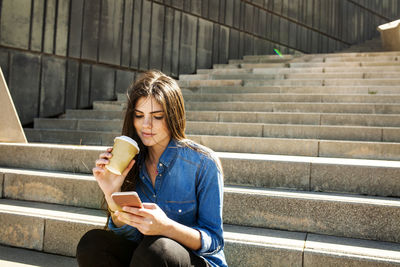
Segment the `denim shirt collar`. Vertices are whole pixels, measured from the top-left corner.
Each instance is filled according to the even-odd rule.
[[[178,151],[176,148],[179,146],[178,141],[175,140],[171,138],[171,139],[168,145],[161,156],[159,160],[159,162],[168,168],[174,160],[176,158]]]

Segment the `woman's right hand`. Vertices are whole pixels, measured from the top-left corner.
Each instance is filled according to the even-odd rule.
[[[113,148],[108,148],[106,152],[99,155],[99,159],[95,161],[97,166],[92,169],[93,174],[99,185],[99,186],[108,199],[112,193],[121,191],[121,187],[127,175],[133,166],[136,160],[132,160],[122,174],[123,175],[116,175],[109,171],[105,167],[109,162],[109,161],[112,156],[111,152]]]

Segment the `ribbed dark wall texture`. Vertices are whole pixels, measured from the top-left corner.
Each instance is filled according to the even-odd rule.
[[[376,26],[400,18],[400,4],[398,0],[212,0],[11,0],[2,0],[0,10],[0,64],[10,88],[11,93],[23,124],[30,124],[35,117],[49,117],[61,114],[67,109],[90,107],[95,100],[113,100],[118,92],[124,92],[137,73],[152,68],[159,69],[175,78],[184,73],[193,73],[200,68],[209,68],[216,63],[226,63],[230,59],[238,59],[245,55],[272,54],[275,47],[283,53],[323,53],[336,51],[371,38],[377,35]]]

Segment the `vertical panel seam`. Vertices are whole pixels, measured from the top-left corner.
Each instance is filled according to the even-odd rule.
[[[103,0],[98,0],[100,1],[99,16],[98,30],[97,35],[97,49],[96,62],[99,62],[100,60],[100,46],[101,40],[102,22],[102,10]]]
[[[123,0],[122,19],[121,28],[120,26],[121,34],[120,52],[120,56],[119,65],[123,66],[122,65],[123,51],[124,35],[125,37],[124,31],[125,27],[125,14],[126,4],[126,0]]]
[[[70,41],[70,37],[72,16],[72,1],[74,0],[69,0],[68,11],[68,26],[67,37],[66,54],[67,59],[70,55],[69,56]],[[82,40],[81,41],[82,43]]]
[[[31,3],[31,10],[30,19],[29,34],[28,49],[31,50],[32,36],[32,29],[34,13],[35,0],[32,0]],[[1,20],[1,8],[2,2],[1,0],[0,7],[0,22]]]
[[[83,0],[82,11],[81,16],[82,14],[82,23],[81,30],[80,45],[80,49],[79,56],[80,60],[82,58],[83,42],[83,29],[85,24],[85,20],[86,0]]]
[[[54,23],[53,28],[54,26],[53,35],[53,39],[52,54],[56,54],[56,46],[57,36],[57,32],[58,26],[57,28],[58,22],[58,14],[59,16],[58,12],[59,0],[55,0],[55,14]]]

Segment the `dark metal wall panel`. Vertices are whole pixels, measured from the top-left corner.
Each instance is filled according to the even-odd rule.
[[[168,75],[170,75],[172,70],[172,57],[174,26],[174,10],[171,8],[166,8],[165,13],[164,29],[163,54],[162,67],[162,71]]]
[[[97,65],[93,65],[91,71],[90,94],[90,104],[97,100],[110,100],[116,97],[114,89],[115,87],[115,70],[109,67]]]
[[[101,0],[91,0],[89,1],[85,1],[84,10],[83,21],[82,44],[82,51],[81,58],[97,61],[99,40],[100,13],[101,11]]]
[[[130,66],[131,54],[132,37],[133,19],[133,14],[134,0],[125,0],[124,3],[124,7],[123,12],[124,10],[123,21],[122,39],[121,50],[121,66],[128,67]]]
[[[229,58],[229,28],[227,27],[222,26],[220,27],[219,46],[219,60],[218,62],[222,64],[227,62]]]
[[[209,21],[203,19],[199,19],[198,33],[197,52],[197,58],[196,60],[198,69],[203,69],[212,67],[212,59],[213,43],[209,41],[209,40],[213,38],[213,23]]]
[[[89,64],[82,63],[80,67],[79,84],[78,109],[79,108],[86,108],[90,106],[91,105],[90,100],[90,91],[91,71],[91,65]]]
[[[163,45],[164,41],[163,39],[164,31],[164,27],[165,7],[161,5],[154,3],[153,6],[152,12],[151,35],[150,52],[151,50],[150,57],[150,69],[162,69],[163,51]]]
[[[66,68],[66,60],[49,56],[43,56],[42,59],[41,85],[40,102],[40,106],[39,117],[48,117],[58,115],[64,113],[65,95],[65,86],[66,78],[65,80]]]
[[[9,89],[22,124],[30,123],[39,115],[40,91],[39,87],[40,83],[40,74],[41,68],[40,57],[36,55],[18,52],[12,52],[11,55],[9,70]]]
[[[220,4],[220,0],[210,0],[208,4],[208,18],[213,21],[216,22],[220,21],[219,20],[219,14]]]
[[[31,1],[21,0],[3,0],[2,2],[0,26],[0,45],[10,46],[15,48],[28,49],[29,47],[30,20],[31,18]]]
[[[43,48],[43,52],[51,54],[54,53],[54,40],[55,30],[57,7],[57,1],[55,0],[48,0],[46,1],[45,12],[44,35]]]
[[[123,8],[124,0],[102,0],[100,22],[99,45],[99,56],[98,60],[101,62],[117,65],[120,65],[121,55],[122,30],[123,16]]]
[[[151,26],[152,2],[150,1],[144,0],[142,3],[142,13],[141,26],[140,31],[141,29],[140,40],[139,65],[139,69],[141,70],[145,70],[149,69],[149,64],[150,46]]]
[[[182,22],[181,24],[182,18],[182,12],[176,11],[174,11],[174,28],[173,33],[172,54],[172,64],[171,75],[175,76],[176,78],[179,74],[180,73],[184,73],[182,70],[181,72],[179,68],[180,56],[180,48],[181,44],[180,43]]]
[[[71,0],[70,19],[69,31],[68,50],[68,56],[75,58],[80,58],[81,55],[82,37],[83,19],[84,1],[78,0]]]
[[[57,22],[56,23],[55,50],[55,54],[63,56],[66,56],[67,54],[68,33],[69,15],[70,0],[59,0],[58,3],[57,14],[56,18]]]
[[[79,78],[80,64],[78,61],[74,60],[68,60],[67,63],[66,83],[65,98],[65,109],[74,109],[78,108],[78,102],[79,82]]]
[[[239,58],[239,38],[240,38],[238,30],[230,29],[229,42],[229,58],[232,59]]]
[[[116,80],[115,89],[116,93],[126,93],[129,87],[134,80],[134,72],[130,71],[122,70],[116,70]]]
[[[130,66],[135,69],[139,69],[140,44],[141,37],[141,33],[140,28],[141,30],[142,9],[142,1],[144,0],[135,0],[134,4],[133,23],[132,36],[131,55],[131,59]]]
[[[195,73],[196,67],[196,48],[197,32],[197,28],[198,18],[186,14],[182,14],[181,35],[180,49],[179,72],[182,73]]]
[[[0,52],[0,67],[2,71],[4,78],[6,81],[8,85],[9,81],[9,52],[5,50],[1,51]]]
[[[31,37],[30,50],[35,51],[39,51],[39,53],[42,49],[43,24],[44,12],[45,8],[44,5],[45,1],[33,1],[33,8],[31,22]]]

